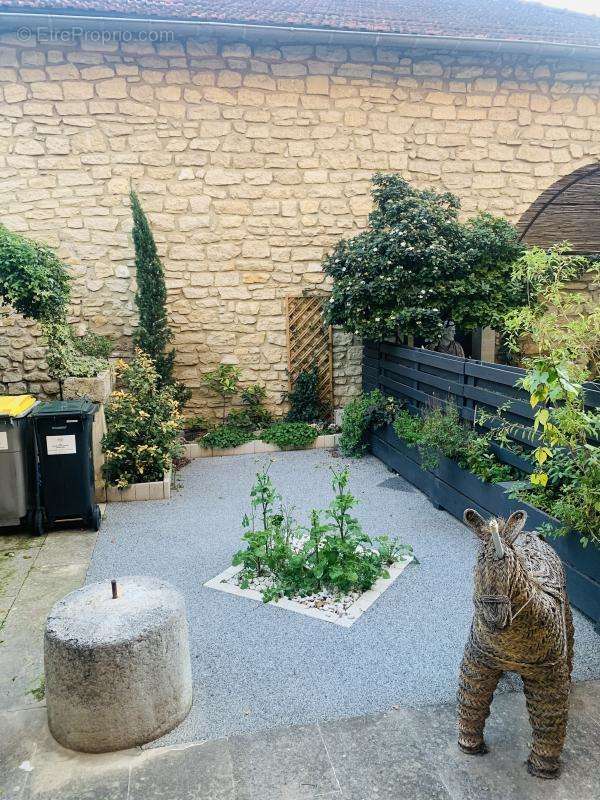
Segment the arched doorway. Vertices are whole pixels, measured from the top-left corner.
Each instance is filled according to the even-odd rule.
[[[520,219],[518,225],[522,241],[529,245],[548,247],[560,241],[571,242],[573,253],[600,253],[600,162],[581,168],[559,180],[541,194]]]

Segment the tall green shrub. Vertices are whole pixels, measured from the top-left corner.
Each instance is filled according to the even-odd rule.
[[[137,283],[137,290],[135,299],[139,315],[139,324],[134,337],[134,344],[149,355],[155,365],[161,386],[173,383],[173,368],[175,353],[174,349],[166,350],[173,337],[168,321],[166,306],[167,297],[163,265],[158,255],[154,238],[145,213],[135,192],[131,191],[130,197],[133,220],[132,232],[135,250],[135,260]]]
[[[332,296],[326,314],[327,322],[338,325],[355,334],[378,340],[397,334],[415,336],[428,342],[439,342],[445,322],[452,321],[463,331],[482,326],[499,324],[506,312],[524,300],[523,288],[511,280],[511,265],[520,254],[521,249],[515,228],[506,221],[488,214],[480,214],[464,223],[458,219],[460,202],[453,194],[416,189],[397,175],[379,174],[373,180],[374,211],[369,215],[369,229],[353,238],[341,240],[324,262],[324,272],[333,278]]]

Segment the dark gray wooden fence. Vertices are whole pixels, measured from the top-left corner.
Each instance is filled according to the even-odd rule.
[[[386,396],[392,396],[414,411],[453,402],[462,418],[472,422],[479,410],[495,415],[501,408],[503,419],[529,427],[534,419],[534,412],[530,405],[528,393],[517,385],[525,373],[523,369],[442,354],[424,349],[407,347],[387,342],[365,343],[363,354],[363,387],[366,392],[378,387]],[[585,402],[589,408],[600,408],[600,384],[585,384]],[[531,445],[530,438],[517,430],[511,434],[514,440],[525,446]],[[511,464],[513,459],[506,455]],[[498,423],[488,422],[488,426]]]

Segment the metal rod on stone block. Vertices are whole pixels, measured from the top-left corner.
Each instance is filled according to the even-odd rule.
[[[115,579],[111,580],[112,596],[113,599],[117,599],[118,595],[117,588],[117,582]]]

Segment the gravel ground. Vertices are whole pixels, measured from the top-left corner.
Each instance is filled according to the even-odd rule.
[[[352,492],[361,500],[357,514],[368,534],[394,534],[413,546],[420,565],[410,565],[376,603],[349,629],[202,587],[204,582],[226,568],[240,545],[241,521],[256,472],[267,458],[250,455],[196,460],[180,472],[181,488],[170,501],[111,504],[97,543],[86,581],[91,582],[126,575],[154,575],[170,581],[186,596],[196,698],[190,716],[182,725],[153,745],[223,737],[234,733],[382,711],[395,704],[420,705],[449,701],[455,696],[457,672],[472,613],[471,572],[477,546],[473,535],[446,512],[436,511],[422,494],[371,456],[350,463]],[[270,473],[278,489],[305,523],[311,507],[326,507],[331,496],[327,466],[347,463],[323,450],[278,453]],[[574,678],[580,680],[600,677],[599,640],[588,620],[575,613],[576,651]]]

